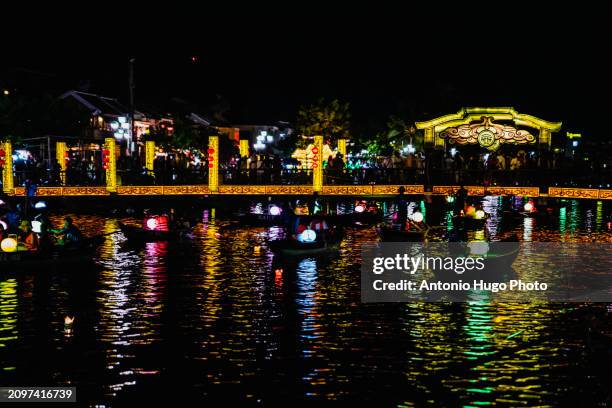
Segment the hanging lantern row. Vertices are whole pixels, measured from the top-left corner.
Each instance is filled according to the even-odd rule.
[[[313,147],[311,151],[312,151],[313,155],[312,159],[313,163],[312,164],[312,168],[317,168],[319,164],[318,163],[318,158],[319,150],[317,146]]]
[[[213,148],[209,148],[208,151],[208,164],[209,168],[213,168],[214,166],[214,156],[215,151]]]
[[[110,150],[108,149],[104,149],[103,152],[103,166],[104,170],[107,170],[108,168],[108,164],[110,161]]]

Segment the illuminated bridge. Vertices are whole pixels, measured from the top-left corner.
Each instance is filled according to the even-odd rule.
[[[172,196],[288,196],[311,195],[317,190],[312,186],[288,185],[219,185],[216,191],[211,191],[208,185],[175,185],[171,186],[117,186],[114,191],[110,191],[105,187],[80,187],[76,186],[64,187],[38,187],[36,196],[53,197],[74,197],[79,196],[102,197],[141,196],[155,197]],[[612,199],[612,189],[593,189],[549,187],[545,193],[537,187],[471,186],[465,186],[469,195],[475,196],[494,195],[511,195],[529,197],[545,197],[558,198],[607,200]],[[397,195],[400,185],[338,185],[324,186],[318,191],[321,196],[389,197]],[[450,195],[458,190],[460,186],[432,186],[426,190],[425,185],[404,185],[407,195],[438,195],[443,196]],[[14,196],[25,196],[25,188],[17,187],[5,193]]]
[[[208,179],[206,184],[188,185],[122,185],[117,174],[117,149],[114,138],[106,138],[102,147],[105,185],[99,186],[72,186],[38,187],[35,195],[49,197],[74,197],[81,196],[100,197],[147,196],[151,197],[178,196],[288,196],[311,195],[316,192],[322,196],[390,197],[396,195],[402,184],[326,185],[323,170],[323,136],[314,136],[314,141],[310,148],[312,153],[310,158],[312,171],[311,180],[308,184],[258,185],[223,185],[219,179],[219,136],[210,136],[208,146]],[[512,108],[465,108],[455,113],[424,122],[417,122],[416,127],[424,132],[424,146],[427,151],[444,151],[446,146],[477,145],[491,152],[496,151],[502,144],[523,145],[533,145],[542,151],[550,150],[552,134],[561,128],[561,123],[550,122],[525,114],[520,114]],[[515,196],[605,200],[612,199],[612,189],[548,187],[528,187],[488,185],[471,185],[465,182],[468,194],[473,196],[496,195],[511,195]],[[4,194],[11,196],[26,196],[25,188],[14,186],[11,142],[3,142],[0,147],[2,171],[2,187]],[[406,195],[451,195],[459,189],[459,185],[441,185],[433,182],[429,185],[419,184],[403,185]],[[67,143],[57,142],[55,150],[57,159],[62,171],[62,184],[64,184],[67,165]],[[145,167],[147,171],[153,172],[156,149],[155,143],[148,140],[145,144]],[[248,141],[240,141],[240,157],[248,156]],[[346,139],[339,139],[337,150],[346,157]]]

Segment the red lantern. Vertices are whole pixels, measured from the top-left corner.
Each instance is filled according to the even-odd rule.
[[[213,168],[214,166],[214,164],[212,163],[210,163],[208,164],[209,168]]]
[[[4,157],[6,156],[6,152],[2,149],[0,149],[0,157]]]
[[[111,160],[110,153],[111,155],[110,149],[104,149],[103,152],[103,157],[102,159],[104,171],[109,169],[109,164]]]
[[[213,148],[209,148],[208,150],[208,154],[210,155],[214,154],[215,150]]]
[[[318,149],[317,147],[313,147],[312,152],[314,155],[318,154]]]

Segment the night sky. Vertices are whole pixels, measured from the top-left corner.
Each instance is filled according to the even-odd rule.
[[[19,86],[54,92],[78,88],[127,101],[128,58],[136,57],[136,105],[142,109],[170,110],[170,100],[177,98],[199,107],[204,113],[219,100],[229,108],[226,117],[233,123],[273,123],[279,120],[295,121],[297,106],[315,101],[318,97],[337,98],[351,102],[356,133],[369,134],[381,129],[390,113],[412,120],[424,120],[456,111],[463,106],[513,106],[519,111],[553,121],[563,121],[567,130],[607,140],[608,96],[611,90],[607,54],[610,50],[609,36],[603,27],[574,28],[559,21],[535,31],[536,21],[527,19],[514,23],[492,20],[438,20],[431,31],[409,21],[403,24],[361,24],[364,20],[339,25],[321,21],[321,29],[308,30],[309,25],[278,19],[242,19],[231,24],[217,24],[170,37],[143,33],[126,41],[92,39],[85,48],[69,31],[51,43],[40,41],[5,52],[1,67],[4,79],[18,79]]]

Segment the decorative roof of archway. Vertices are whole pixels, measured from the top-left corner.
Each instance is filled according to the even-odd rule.
[[[416,122],[417,129],[429,129],[433,128],[436,134],[450,127],[455,127],[469,124],[474,121],[479,120],[484,116],[500,121],[513,121],[515,125],[547,130],[550,132],[558,132],[563,124],[560,122],[551,122],[543,120],[531,115],[518,113],[514,108],[508,107],[487,108],[481,107],[473,107],[469,108],[463,108],[456,113],[442,116],[428,121]]]

